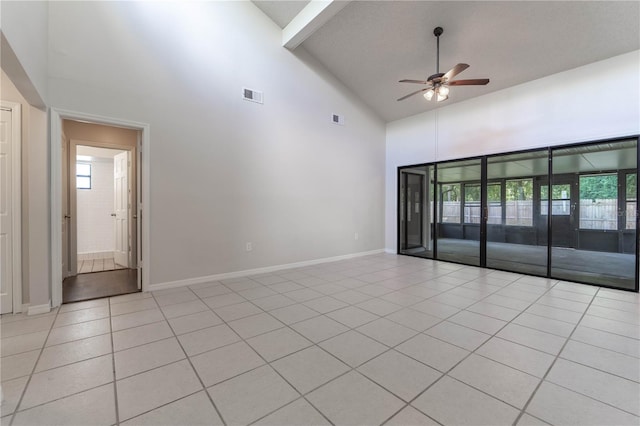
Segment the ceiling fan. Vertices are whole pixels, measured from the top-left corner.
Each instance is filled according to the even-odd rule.
[[[413,83],[426,85],[426,87],[399,98],[397,101],[401,101],[419,93],[425,92],[424,96],[427,100],[431,100],[435,94],[437,103],[448,99],[449,90],[449,86],[478,85],[485,85],[489,83],[490,79],[477,79],[459,80],[451,81],[451,79],[469,67],[469,64],[459,63],[446,73],[439,73],[439,38],[443,33],[443,27],[436,27],[433,32],[437,39],[437,50],[436,73],[430,76],[426,81],[422,80],[405,79],[398,81],[402,83]]]

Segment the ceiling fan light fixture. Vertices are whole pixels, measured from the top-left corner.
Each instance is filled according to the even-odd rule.
[[[443,27],[436,27],[433,32],[437,39],[436,46],[436,73],[432,75],[425,80],[405,79],[399,80],[400,83],[412,83],[416,84],[427,85],[427,87],[420,89],[401,97],[396,101],[401,101],[418,94],[422,92],[424,97],[428,102],[436,95],[437,102],[441,102],[448,99],[449,90],[449,85],[462,86],[486,85],[490,81],[488,78],[484,79],[451,80],[456,76],[468,68],[469,64],[459,63],[445,73],[441,73],[439,68],[440,60],[439,38],[443,33]]]
[[[426,100],[430,101],[433,97],[435,93],[436,92],[432,89],[428,89],[423,95]]]

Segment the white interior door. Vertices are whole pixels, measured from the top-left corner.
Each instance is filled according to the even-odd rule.
[[[11,139],[12,133],[12,122],[11,111],[1,110],[0,125],[0,260],[0,313],[6,313],[13,312],[13,251],[12,242],[13,240],[12,229],[12,143]]]
[[[114,257],[115,263],[128,268],[129,264],[129,212],[130,204],[128,186],[128,167],[130,160],[130,152],[126,151],[114,157],[114,196],[115,222],[114,227],[115,231],[115,246]]]

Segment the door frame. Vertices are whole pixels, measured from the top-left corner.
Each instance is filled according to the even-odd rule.
[[[11,191],[12,222],[11,226],[12,236],[12,313],[18,313],[22,312],[22,222],[22,203],[21,199],[22,195],[21,163],[22,159],[21,150],[22,145],[21,118],[21,104],[16,102],[0,101],[0,107],[11,112],[12,131],[11,138],[11,149],[12,156],[11,163],[12,171],[10,193]]]
[[[578,248],[578,236],[580,215],[579,188],[579,174],[568,173],[554,175],[550,175],[534,182],[534,199],[538,204],[534,219],[536,226],[542,225],[544,215],[540,206],[542,201],[541,194],[542,187],[548,187],[547,221],[546,225],[541,228],[548,228],[547,241],[547,245],[558,248]],[[568,216],[569,230],[565,233],[571,244],[567,246],[553,244],[553,228],[554,216],[562,216],[552,214],[553,210],[553,196],[552,194],[554,185],[570,185],[569,205],[569,214],[563,216]]]
[[[425,243],[424,226],[424,195],[426,178],[424,174],[412,172],[404,172],[403,176],[404,180],[405,200],[406,205],[405,208],[405,218],[404,241],[405,245],[404,250],[407,250],[418,247],[424,247]],[[415,247],[409,247],[408,238],[408,223],[407,218],[410,212],[408,210],[414,206],[409,204],[410,197],[409,196],[409,175],[419,176],[420,180],[420,188],[419,192],[420,196],[420,220],[419,224],[420,230],[420,244]],[[417,203],[415,199],[412,203],[413,204]]]
[[[69,211],[71,217],[69,221],[69,264],[70,272],[69,276],[73,276],[77,275],[77,239],[78,235],[77,226],[77,198],[76,175],[71,172],[77,153],[77,145],[127,151],[131,152],[131,162],[137,161],[138,155],[137,156],[138,147],[117,144],[75,139],[69,139],[69,158],[68,162],[69,168],[68,185],[69,183]],[[129,214],[128,238],[134,243],[128,255],[129,269],[136,269],[138,261],[138,245],[137,230],[132,229],[133,217],[137,215],[138,194],[137,191],[130,191],[136,194],[136,200],[132,200],[132,209],[129,209]],[[139,169],[135,167],[135,181],[128,181],[128,187],[132,189],[133,185],[138,182]],[[128,166],[128,173],[130,179],[132,172],[132,165]],[[138,225],[136,217],[136,228]]]
[[[148,291],[150,284],[150,225],[149,221],[150,211],[150,125],[146,123],[89,114],[55,108],[50,108],[49,112],[50,126],[49,138],[57,138],[49,144],[51,150],[50,163],[51,199],[51,216],[50,220],[51,234],[51,307],[58,307],[62,302],[62,234],[60,225],[62,218],[61,204],[62,188],[62,156],[60,139],[62,131],[62,123],[63,119],[86,121],[92,123],[138,130],[140,134],[137,149],[137,231],[138,235],[136,252],[137,256],[138,284],[143,291]]]

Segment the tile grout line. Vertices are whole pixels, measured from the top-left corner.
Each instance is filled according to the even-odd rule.
[[[349,373],[354,371],[362,376],[367,380],[371,382],[380,387],[394,396],[404,403],[398,412],[394,413],[391,417],[385,420],[382,424],[383,424],[392,418],[409,405],[411,402],[407,403],[401,398],[393,392],[388,389],[384,386],[374,381],[367,376],[357,371],[357,367],[358,368],[370,361],[392,350],[396,347],[405,342],[415,337],[419,334],[421,334],[424,332],[419,332],[392,347],[390,347],[383,343],[378,341],[375,339],[365,335],[364,336],[373,340],[387,347],[388,349],[370,359],[365,361],[357,366],[356,367],[352,367],[334,355],[327,351],[318,344],[322,342],[314,343],[313,347],[314,346],[318,346],[319,349],[322,350],[337,359],[341,362],[350,367],[350,369],[341,374],[326,382],[307,392],[305,395],[307,395],[313,392],[323,386]],[[350,331],[353,331],[363,335],[363,334],[357,330],[358,329],[349,327],[348,330],[335,336],[328,338],[322,341],[329,340],[333,338],[346,333]],[[444,291],[438,294],[441,294],[454,289],[463,285],[474,280],[473,279],[462,283],[450,289]],[[361,327],[382,318],[385,318],[385,316],[378,316],[380,317],[360,325],[357,327]],[[434,368],[432,367],[401,352],[403,355],[407,356],[417,362],[430,368]],[[448,373],[444,373],[444,374],[430,385],[427,389],[432,386],[443,377]],[[444,322],[447,319],[445,318],[428,328],[433,327],[440,323]],[[295,352],[293,353],[299,352],[305,349],[308,349],[308,347]],[[281,359],[287,356],[291,355],[291,353],[280,358]],[[492,294],[488,294],[485,298],[490,296]],[[514,282],[512,282],[505,286],[506,287]],[[322,413],[322,412],[314,406],[318,411]],[[375,297],[373,298],[379,298],[379,296]],[[312,405],[309,400],[308,402],[313,406],[313,404]],[[349,305],[352,306],[358,306],[356,305]],[[458,313],[450,315],[452,316]],[[442,276],[447,275],[446,273]],[[424,392],[423,390],[420,394]],[[436,371],[440,372],[437,369]],[[294,332],[297,330],[293,330]],[[456,367],[454,366],[452,369]],[[427,417],[432,418],[428,416],[428,414]],[[302,302],[297,302],[300,303]],[[392,313],[388,314],[389,315]],[[378,314],[373,314],[376,315]],[[398,324],[401,325],[403,324]],[[449,342],[444,342],[447,343]]]
[[[591,301],[588,305],[584,312],[581,316],[580,320],[576,323],[573,329],[569,335],[566,339],[562,346],[547,369],[545,373],[532,393],[527,400],[516,420],[514,423],[515,424],[520,420],[533,400],[537,392],[545,381],[547,377],[555,365],[561,354],[568,343],[570,341],[571,337],[586,314],[592,302],[595,298],[600,289],[598,289],[592,296]],[[604,403],[603,400],[599,402]]]
[[[340,375],[335,377],[328,382],[318,386],[305,394],[306,395],[311,393],[317,389],[325,385],[330,382],[335,380],[355,370],[359,374],[363,376],[364,378],[381,387],[386,391],[399,398],[404,404],[402,408],[396,413],[391,417],[389,419],[385,420],[385,422],[389,420],[398,413],[408,406],[412,402],[437,382],[443,377],[447,375],[449,371],[453,370],[454,368],[462,362],[475,351],[475,350],[474,350],[464,358],[458,363],[452,367],[439,378],[431,384],[424,390],[421,392],[408,403],[405,403],[406,402],[401,398],[400,398],[394,393],[389,390],[385,387],[379,384],[371,379],[365,375],[356,370],[360,367],[371,360],[368,360],[360,364],[356,367],[352,367],[351,366],[347,364],[347,366],[351,367],[350,370],[345,372],[344,373]],[[477,277],[464,282],[463,282],[449,289],[432,296],[430,297],[434,297],[447,292],[454,289],[462,286],[470,282],[475,280]],[[393,347],[388,348],[387,350],[380,354],[379,354],[372,358],[373,359],[377,358],[383,354],[388,352],[393,349],[399,345],[403,343],[404,342],[399,343]],[[444,319],[443,319],[436,324],[435,324],[428,328],[430,328],[434,327],[439,324],[443,322],[448,318],[466,309],[461,309],[457,312]],[[489,294],[484,297],[476,302],[472,303],[474,304],[485,299],[500,290],[496,290],[496,291]],[[380,316],[380,317],[358,326],[359,327],[363,326],[377,320],[381,318],[386,318],[384,316]],[[495,399],[499,399],[479,389],[474,388],[476,387],[470,386],[477,390]],[[517,278],[500,289],[502,289],[507,287],[515,283],[519,278]],[[347,333],[347,332],[352,330],[359,333],[360,335],[361,333],[354,328],[349,328],[349,330],[339,334],[339,335]],[[549,289],[546,289],[543,293],[539,295],[536,301],[545,294],[547,293]],[[409,356],[408,357],[424,365],[427,365],[427,367],[432,368],[426,364]],[[423,332],[416,333],[416,335],[410,337],[404,341],[409,340],[413,338],[417,335],[420,334],[424,334],[424,330]],[[318,343],[315,343],[314,346],[318,346],[320,348],[319,349],[323,350],[328,353],[324,348],[320,347]],[[525,311],[529,306],[534,305],[535,301],[532,301],[528,307],[524,309],[521,313]],[[339,361],[345,363],[334,355],[330,353],[328,354],[330,355],[339,360]],[[498,333],[502,328],[506,327],[507,323],[499,330],[494,333],[494,335]],[[328,340],[332,338],[338,336],[334,336],[326,339],[324,340]],[[280,359],[285,357],[291,355],[291,354],[281,357]],[[381,296],[374,296],[374,298],[378,298]],[[479,349],[482,345],[482,344],[476,349],[476,350]],[[448,274],[444,274],[441,276],[445,276],[449,274],[447,273]],[[352,306],[356,306],[357,308],[357,305],[349,305]],[[387,346],[388,345],[381,343],[385,346]],[[374,339],[373,340],[377,342],[377,341],[378,340]],[[458,379],[452,378],[456,381]],[[469,386],[471,385],[469,385],[465,383],[465,385]],[[450,272],[453,273],[457,271],[455,271]],[[452,344],[448,342],[444,342],[450,344]],[[407,356],[407,355],[403,353],[403,355]],[[299,351],[304,350],[303,348]],[[499,400],[503,403],[504,401]],[[510,406],[511,404],[506,403]],[[285,326],[287,326],[288,327],[289,326],[285,324]],[[370,338],[370,337],[365,335],[365,336]],[[557,284],[557,282],[553,285]],[[303,302],[299,302],[297,303],[301,303]],[[315,406],[313,407],[317,409]],[[428,415],[426,416],[430,418]],[[478,330],[473,330],[476,331]],[[265,334],[267,333],[262,333]],[[488,338],[487,341],[489,340]],[[514,367],[509,367],[512,368]]]
[[[487,342],[492,339],[491,337],[496,337],[497,333],[498,333],[504,328],[508,325],[516,318],[532,305],[536,303],[536,301],[546,294],[546,293],[558,283],[556,282],[551,288],[547,288],[547,290],[543,293],[535,300],[532,302],[525,308],[515,317],[510,321],[505,321],[505,325],[504,325],[498,330],[494,334],[490,335],[490,338],[486,340],[475,349],[471,351],[462,359],[453,366],[443,373],[443,375],[431,384],[425,389],[413,398],[407,405],[409,405],[439,381],[445,376],[448,376],[448,373],[454,369],[470,356],[483,346]],[[476,388],[466,383],[460,382],[472,388],[502,402],[511,406],[512,405],[492,395],[491,395],[484,391]],[[468,351],[468,349],[462,348],[459,346],[433,336],[427,335],[428,336],[441,341]],[[516,282],[523,277],[518,277],[506,285],[500,288],[502,289],[506,288],[516,283]],[[495,290],[497,291],[491,293],[469,306],[472,306],[482,301],[487,298],[496,293],[500,290]],[[440,320],[440,324],[453,316],[458,314],[459,312],[466,311],[466,307],[457,312],[449,316],[441,321]],[[476,280],[474,279],[467,282],[454,287],[455,288],[462,286],[470,282]],[[461,381],[453,377],[451,378],[454,380]],[[436,324],[429,328],[435,327],[438,324]],[[462,327],[469,328],[465,326],[458,324]],[[412,356],[406,355],[411,358],[415,360]],[[502,364],[504,365],[510,368],[514,367],[507,366],[508,365]],[[420,333],[420,334],[424,334],[424,331]],[[516,371],[521,371],[519,370],[514,368]],[[479,330],[469,329],[472,330],[477,331]],[[482,313],[477,315],[483,315]],[[524,374],[529,374],[528,372]],[[422,362],[417,360],[415,361]],[[468,311],[471,312],[473,311]],[[491,318],[493,317],[488,317]],[[489,333],[484,333],[487,334]],[[481,356],[483,355],[478,355]],[[498,361],[493,361],[496,362]],[[440,370],[435,370],[438,371]]]
[[[293,352],[285,355],[270,362],[268,361],[251,346],[242,336],[238,335],[242,341],[243,341],[265,361],[266,365],[268,365],[287,383],[300,394],[302,398],[306,401],[324,417],[328,421],[333,424],[325,415],[325,414],[311,403],[306,396],[323,386],[349,373],[354,371],[362,376],[376,385],[381,387],[386,391],[403,401],[402,398],[400,398],[394,393],[387,389],[383,386],[373,381],[368,377],[357,371],[357,368],[369,361],[367,360],[354,368],[320,346],[319,344],[323,342],[351,331],[357,332],[362,335],[359,331],[344,324],[341,325],[348,327],[346,331],[342,332],[337,335],[329,337],[321,341],[317,342],[311,341],[290,326],[292,325],[301,322],[308,320],[306,319],[295,323],[287,324],[279,320],[284,326],[278,329],[272,330],[250,337],[251,338],[266,334],[283,328],[288,328],[293,332],[301,336],[312,343],[311,345]],[[341,363],[350,368],[341,374],[331,379],[327,382],[321,384],[303,394],[285,378],[280,373],[276,368],[271,365],[271,363],[277,361],[286,357],[310,348],[315,346],[320,350],[339,361]],[[216,386],[220,384],[233,379],[263,366],[260,366],[244,372],[230,378],[224,380],[211,386]],[[373,360],[379,356],[392,350],[393,348],[374,339],[371,339],[383,345],[388,349],[372,358]],[[271,412],[266,414],[255,421],[256,422],[283,408],[284,406],[277,408]],[[384,317],[374,314],[377,318],[363,324],[360,324],[358,327],[368,324]],[[325,316],[325,314],[319,313],[319,315],[308,319],[312,319],[321,316]],[[295,301],[297,305],[304,305],[304,302]],[[224,324],[231,328],[224,319],[221,318]],[[263,310],[263,312],[273,317],[268,311]],[[325,296],[321,296],[308,300],[313,300]],[[285,404],[285,406],[294,402],[295,400]],[[251,316],[260,315],[258,314],[243,317],[247,318]],[[413,339],[414,335],[405,340]],[[335,310],[343,309],[341,307]],[[218,347],[212,350],[220,349]],[[202,353],[210,352],[208,350]],[[198,298],[200,297],[194,292]],[[348,306],[356,306],[351,304]],[[236,293],[236,290],[231,290]],[[365,337],[370,338],[370,337],[365,335]],[[248,301],[253,304],[251,300]],[[377,298],[376,296],[371,298]],[[276,310],[281,308],[275,308]],[[333,318],[329,317],[327,318],[331,319]]]
[[[111,306],[110,299],[108,299],[109,325],[109,330],[111,350],[112,368],[114,399],[115,418],[116,424],[118,426],[120,425],[118,395],[116,377],[115,352],[114,344],[113,339],[113,330],[111,318]]]
[[[519,316],[523,313],[538,300],[554,287],[557,283],[557,280],[554,284],[533,301],[516,316],[512,320],[507,322],[490,337],[453,366],[444,372],[442,376],[432,383],[425,389],[413,398],[407,405],[410,405],[425,393],[445,376],[457,381],[507,405],[516,409],[516,410],[520,410],[519,408],[499,398],[460,380],[456,379],[455,377],[449,376],[450,372],[467,359],[479,349],[487,343],[491,338],[496,337],[498,333],[509,325]],[[514,284],[521,278],[518,278],[507,285],[502,288],[504,289]],[[426,415],[426,414],[416,407],[412,405],[413,408]],[[491,296],[495,292],[478,301],[479,302]],[[512,368],[517,371],[521,371],[509,366],[508,365],[507,367]],[[514,423],[519,419],[520,415],[519,415]],[[445,343],[451,343],[445,341]],[[454,345],[454,346],[458,347],[460,346]],[[507,366],[505,364],[499,363],[501,364]],[[477,354],[479,356],[483,356],[478,354]]]
[[[197,377],[202,389],[194,393],[195,394],[203,391],[206,395],[223,424],[224,426],[228,425],[219,409],[211,397],[203,381],[192,362],[191,357],[187,353],[165,314],[161,307],[158,303],[155,295],[151,291],[151,296],[158,306],[159,310],[172,333],[174,338],[180,347],[195,376]],[[166,406],[180,399],[176,399],[160,406]],[[201,301],[201,299],[187,286],[188,290],[192,293]],[[151,411],[161,407],[154,407]],[[182,398],[188,397],[186,396]]]
[[[34,365],[30,373],[26,382],[16,405],[14,409],[10,419],[9,426],[13,424],[18,413],[23,400],[31,381],[38,363],[46,346],[47,341],[52,331],[59,312],[59,308],[57,306],[55,315],[47,334],[40,348],[40,352]]]
[[[442,294],[454,289],[462,286],[465,285],[464,282],[463,284],[459,284],[456,286],[447,290],[443,291],[437,294]],[[291,325],[296,324],[294,323],[290,324],[284,324],[284,327],[288,328],[294,332],[296,333],[298,332],[294,329],[292,329]],[[385,300],[380,298],[384,297],[382,296],[384,295],[374,296],[366,295],[368,296],[376,299]],[[165,319],[165,321],[169,321],[168,320],[164,314],[164,311],[162,311],[162,307],[158,306],[158,307],[162,313]],[[300,305],[304,305],[305,302],[293,301],[295,302],[294,304]],[[324,293],[320,296],[318,296],[318,298],[326,296],[327,297],[331,297],[331,295],[325,294]],[[395,289],[391,289],[387,287],[390,291],[390,293],[392,292],[399,291],[401,290]],[[349,328],[345,333],[348,331],[353,330],[359,333],[360,333],[359,331],[354,328],[353,329],[349,327]],[[258,306],[263,312],[269,314],[271,317],[272,315],[268,312],[270,311],[266,311]],[[377,285],[377,282],[373,283],[365,283],[365,285]],[[312,346],[319,346],[319,344],[320,342],[316,343],[312,342]],[[174,337],[176,338],[178,337],[173,330],[173,327],[171,327]],[[501,290],[497,290],[488,295],[485,297],[488,297],[493,294]],[[248,302],[254,304],[252,305],[256,305],[252,302],[257,299],[247,300]],[[407,308],[408,308],[407,306],[399,305],[400,307],[400,309]],[[469,307],[459,310],[459,312],[466,311],[466,310]],[[258,283],[261,285],[268,288],[269,286],[265,285],[267,284]],[[326,313],[319,313],[320,316],[326,316]],[[357,291],[357,289],[353,290],[355,289],[348,288],[348,289],[344,291],[351,290]],[[515,281],[508,285],[501,288],[505,288],[514,283]],[[357,307],[357,305],[353,304],[348,304],[349,306],[353,306]],[[297,398],[296,400],[292,401],[289,403],[285,405],[285,406],[298,400]],[[350,371],[354,370],[355,369],[359,367],[352,367]],[[565,346],[567,343],[569,338],[566,338],[565,342]],[[237,291],[233,290],[230,290],[234,293],[238,294]],[[246,342],[246,340],[244,338],[240,337],[241,340]],[[213,309],[207,305],[210,312]],[[263,334],[265,334],[270,332],[274,330],[271,330],[264,333],[260,333]],[[438,323],[445,321],[447,319],[440,319],[442,320]],[[527,308],[524,309],[520,314],[526,311]],[[448,318],[457,314],[457,313],[447,317]],[[223,320],[223,323],[227,325],[226,321]],[[314,289],[311,287],[306,287],[306,288],[310,289]],[[197,296],[199,300],[202,300],[199,296],[195,295]],[[380,318],[386,318],[386,316],[381,316]],[[388,349],[387,351],[383,352],[384,353],[385,353],[392,349]],[[285,295],[282,293],[277,293],[280,295]],[[477,303],[480,301],[481,300],[474,302],[474,304]],[[423,332],[417,332],[416,335],[421,333]],[[365,376],[367,379],[371,381],[372,380]],[[376,321],[378,318],[377,318],[371,321]],[[112,337],[112,346],[113,344],[113,335]],[[267,362],[268,365],[272,364],[269,362]],[[547,293],[548,291],[547,289],[547,292],[543,293],[543,295]],[[575,327],[577,327],[578,324],[576,324],[576,325],[574,328],[575,331]],[[113,350],[113,345],[112,348],[112,353],[114,353]],[[461,325],[462,327],[466,327],[467,326]],[[477,313],[480,315],[485,315],[483,314]],[[189,357],[187,354],[187,359],[189,359]],[[281,407],[277,409],[276,410],[276,411],[280,409]],[[432,327],[436,325],[438,324],[434,324]],[[379,356],[383,354],[380,354],[376,356]],[[448,272],[451,273],[456,271],[451,271],[453,272]],[[437,296],[438,295],[434,295],[433,297]],[[327,340],[331,338],[331,337],[327,339],[324,340]],[[331,381],[336,379],[335,378],[331,380]],[[193,292],[193,291],[191,288],[190,290]],[[490,318],[492,317],[488,316],[486,316]],[[191,314],[186,314],[186,315],[190,315]],[[401,344],[403,343],[399,343],[398,345]],[[420,284],[416,284],[414,285],[418,285]],[[415,303],[419,303],[421,302],[417,302]],[[562,308],[558,308],[556,309],[560,309]],[[215,312],[213,312],[214,314],[215,316]],[[548,319],[552,319],[554,318],[550,318]],[[376,340],[376,341],[378,340],[374,339],[372,340]],[[41,351],[43,350],[41,347]],[[387,389],[383,387],[385,390]],[[180,317],[175,317],[177,318],[181,317],[179,316]],[[507,322],[510,323],[511,321]],[[361,324],[359,327],[362,326]],[[411,339],[412,337],[408,338]],[[343,373],[345,374],[349,373],[347,372],[348,373]],[[324,386],[324,383],[323,385],[320,386]],[[186,316],[185,315],[181,315],[184,316]],[[48,331],[51,332],[51,331],[52,330]],[[395,348],[397,345],[396,346],[393,347]],[[455,367],[456,366],[452,367],[455,368]],[[593,301],[593,296],[592,299]],[[309,299],[312,300],[314,299]],[[425,300],[427,299],[422,299]],[[166,305],[169,306],[171,305]],[[228,305],[231,306],[233,305]],[[145,325],[147,324],[142,324]],[[138,327],[140,326],[135,326]],[[254,337],[256,336],[251,336]],[[476,348],[477,349],[480,347]],[[284,355],[287,356],[289,355]],[[276,360],[272,361],[273,362]],[[245,373],[240,373],[243,374]],[[238,376],[233,376],[236,377]],[[26,390],[26,385],[25,388]],[[310,391],[311,392],[314,390]],[[471,281],[473,281],[472,279]],[[330,283],[329,281],[328,283]],[[391,303],[393,303],[392,301]],[[472,305],[469,306],[472,306],[473,304]],[[418,310],[417,312],[419,312]],[[470,310],[469,312],[471,312]],[[390,315],[389,313],[388,315]],[[330,318],[329,316],[328,318]],[[304,321],[303,319],[302,321]],[[392,321],[391,319],[390,321]],[[401,323],[400,325],[402,325]],[[260,355],[259,353],[258,355]],[[368,362],[367,360],[366,362]],[[512,366],[511,368],[513,368]],[[494,396],[493,398],[495,398]],[[158,408],[157,406],[156,408]],[[267,415],[269,415],[268,413]],[[377,314],[376,315],[377,317]],[[583,315],[584,317],[584,314]],[[235,333],[235,330],[234,331]],[[499,333],[499,330],[498,331]],[[255,352],[255,349],[254,350]],[[33,372],[32,373],[33,375]],[[295,390],[295,387],[294,388]],[[15,416],[15,413],[14,414]],[[395,414],[394,415],[395,417]]]
[[[325,414],[316,407],[304,396],[312,391],[303,394],[278,371],[271,363],[292,354],[289,354],[270,362],[265,359],[251,344],[247,342],[245,338],[241,336],[238,332],[228,325],[227,321],[217,315],[213,309],[203,301],[200,297],[193,289],[189,288],[189,290],[195,294],[198,299],[204,303],[212,312],[222,320],[224,325],[230,328],[241,340],[244,343],[266,363],[259,366],[226,379],[215,384],[210,387],[218,386],[220,384],[231,380],[249,372],[253,371],[266,365],[282,379],[286,383],[296,392],[299,394],[299,398],[293,400],[282,406],[280,406],[275,409],[256,419],[249,424],[255,423],[281,409],[286,406],[291,404],[299,399],[303,399],[312,407],[324,418],[332,425],[334,424]],[[276,318],[267,311],[252,303],[252,301],[247,299],[248,302],[262,310],[266,314],[274,318],[278,321],[284,325],[284,327],[262,333],[255,336],[252,336],[248,339],[255,337],[274,331],[284,328],[287,328],[297,334],[301,336],[313,344],[294,352],[296,353],[314,346],[315,344],[304,336],[303,336],[294,329],[292,329],[289,325],[284,323]],[[205,386],[205,390],[209,396],[209,397],[213,404],[213,400],[209,394]],[[296,304],[300,305],[304,302],[297,302],[296,300]],[[197,370],[194,367],[194,370],[198,376]],[[235,290],[231,290],[235,293],[238,294]],[[254,315],[251,315],[243,318],[247,318]],[[220,348],[216,348],[211,350],[212,351]],[[210,352],[211,351],[206,351],[202,353]],[[238,342],[234,342],[233,344]],[[254,314],[259,315],[261,314]],[[333,356],[332,354],[329,355]]]

